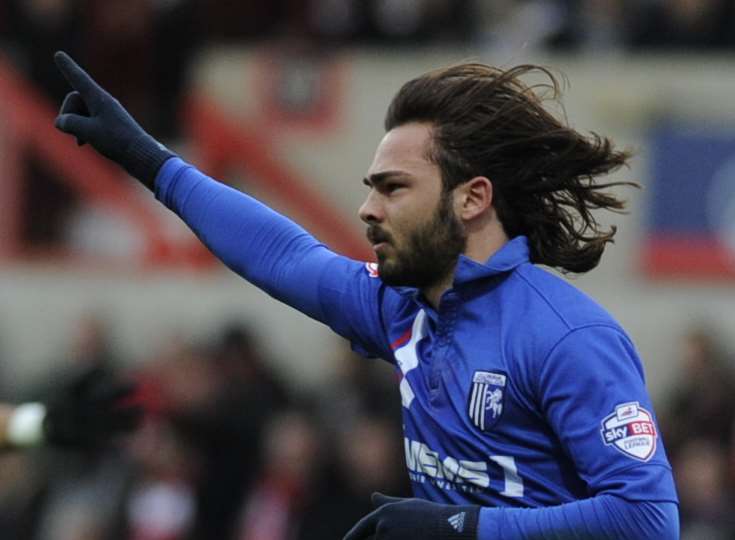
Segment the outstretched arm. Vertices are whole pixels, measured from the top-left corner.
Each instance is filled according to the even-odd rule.
[[[268,293],[311,317],[327,324],[339,334],[357,343],[376,357],[391,353],[384,339],[375,297],[379,292],[379,281],[367,278],[362,263],[335,254],[290,220],[250,197],[208,177],[181,160],[145,132],[114,97],[109,94],[66,54],[60,52],[55,55],[57,66],[73,88],[64,101],[56,121],[57,128],[76,137],[80,144],[88,143],[103,155],[114,161],[155,192],[158,198],[181,217],[215,255],[235,271]]]

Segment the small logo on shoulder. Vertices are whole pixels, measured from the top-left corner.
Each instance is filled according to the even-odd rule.
[[[476,371],[473,376],[472,385],[470,392],[468,411],[469,417],[475,426],[484,431],[491,429],[499,420],[502,415],[504,407],[505,388],[507,381],[507,376],[499,372]]]
[[[378,264],[374,262],[366,262],[365,264],[365,268],[370,278],[378,278],[379,276],[378,268]]]
[[[613,447],[627,456],[646,462],[655,454],[657,439],[657,433],[652,414],[640,406],[638,402],[629,402],[615,406],[615,412],[604,418],[601,423],[601,435],[605,445]]]

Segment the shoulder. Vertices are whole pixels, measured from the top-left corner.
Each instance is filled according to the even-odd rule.
[[[525,264],[518,267],[511,277],[514,282],[514,287],[519,295],[527,297],[529,309],[523,315],[533,318],[542,318],[559,326],[562,333],[593,325],[600,325],[613,327],[622,331],[622,327],[607,310],[591,297],[561,277],[533,264]]]
[[[509,275],[502,287],[503,298],[500,307],[506,320],[506,349],[530,374],[539,372],[548,356],[560,348],[573,347],[582,353],[598,339],[602,343],[614,342],[618,347],[633,350],[632,343],[621,325],[595,300],[562,278],[532,264],[523,264]]]

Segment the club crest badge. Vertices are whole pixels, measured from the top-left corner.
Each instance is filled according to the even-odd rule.
[[[365,268],[370,278],[379,278],[378,264],[374,262],[366,262],[365,264]]]
[[[482,431],[489,431],[500,419],[503,413],[507,379],[505,374],[497,372],[476,371],[473,376],[468,408],[468,413],[472,423]]]
[[[614,412],[602,420],[601,435],[605,444],[613,447],[625,455],[644,462],[648,461],[655,454],[657,439],[657,432],[652,414],[640,406],[638,402],[630,402],[617,405]]]

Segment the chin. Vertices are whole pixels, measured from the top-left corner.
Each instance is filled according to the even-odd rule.
[[[388,261],[378,259],[378,274],[383,282],[388,285],[395,286],[404,284],[401,275],[395,271],[395,265],[393,265]]]

